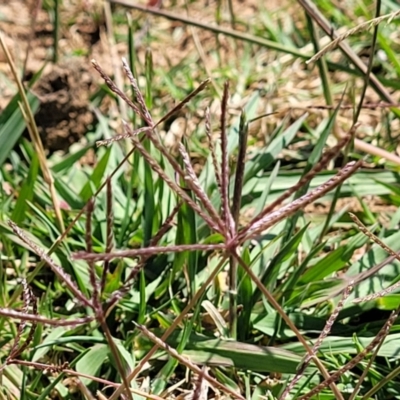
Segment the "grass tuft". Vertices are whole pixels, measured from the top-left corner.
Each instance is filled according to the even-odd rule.
[[[398,297],[400,266],[398,160],[396,153],[397,105],[393,91],[398,70],[395,38],[398,12],[391,2],[377,3],[374,14],[387,13],[372,20],[370,8],[362,0],[352,13],[330,2],[298,1],[284,12],[284,4],[259,9],[257,15],[231,0],[225,10],[222,2],[200,10],[196,3],[185,4],[186,16],[179,5],[174,3],[146,7],[116,0],[104,5],[105,21],[98,20],[99,35],[110,47],[111,60],[97,54],[91,65],[103,83],[90,98],[99,122],[78,142],[61,153],[46,154],[33,117],[41,99],[23,88],[14,65],[12,72],[19,91],[0,116],[0,145],[1,206],[0,311],[2,398],[119,399],[249,399],[389,397],[400,393]],[[81,30],[70,27],[63,18],[69,11],[59,6],[55,23],[61,37]],[[333,43],[323,48],[317,69],[302,62],[329,40]],[[367,64],[360,59],[360,49],[367,44],[370,52]],[[62,60],[65,42],[60,42],[56,53]],[[29,139],[21,136],[25,126],[31,131]],[[328,53],[338,46],[345,56]],[[165,50],[165,40],[174,40],[174,46]],[[118,51],[128,56],[118,65]],[[368,20],[352,30],[359,17]],[[138,11],[149,13],[144,23]],[[366,27],[375,28],[370,39]],[[126,8],[136,9],[127,17]]]

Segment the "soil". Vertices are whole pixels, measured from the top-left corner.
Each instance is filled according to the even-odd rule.
[[[46,148],[50,150],[67,150],[70,144],[79,139],[96,119],[88,106],[88,99],[101,81],[97,73],[90,67],[90,61],[93,57],[109,75],[114,75],[118,56],[127,54],[127,40],[111,45],[108,38],[102,2],[98,0],[63,0],[61,11],[61,24],[59,46],[60,61],[55,68],[51,63],[53,44],[53,25],[50,19],[50,13],[38,7],[40,0],[10,0],[5,4],[0,5],[0,29],[5,33],[8,46],[17,65],[25,70],[24,77],[27,81],[48,62],[40,79],[33,89],[40,96],[41,108],[36,118]],[[132,18],[140,21],[141,29],[134,34],[138,58],[143,60],[146,49],[141,43],[148,32],[160,39],[150,43],[156,67],[171,68],[177,65],[186,57],[198,57],[199,49],[195,46],[194,36],[198,38],[206,58],[200,57],[201,64],[196,67],[196,78],[200,83],[214,70],[218,70],[221,65],[230,65],[233,61],[239,68],[242,43],[234,43],[222,35],[218,38],[221,60],[209,56],[216,48],[216,37],[212,32],[198,29],[194,32],[180,23],[147,15],[137,11],[128,11]],[[264,76],[260,82],[246,89],[250,92],[268,90],[270,94],[260,99],[259,113],[263,114],[281,107],[289,97],[296,102],[293,95],[293,81],[303,82],[302,70],[296,61],[282,76]],[[193,2],[190,6],[189,18],[215,23],[215,3],[208,2],[206,8],[202,2]],[[268,131],[272,131],[282,117],[278,115],[262,125],[259,121],[251,124],[250,129],[258,139],[259,145],[263,146],[268,138]],[[234,0],[234,6],[249,23],[256,17],[260,5],[257,0]],[[0,79],[0,112],[16,92],[15,84],[2,84]],[[274,0],[267,3],[271,13],[291,7],[291,12],[295,12],[289,0],[278,1]],[[240,100],[232,98],[230,113],[237,114],[250,98],[241,91]],[[171,4],[162,0],[162,7],[168,11],[182,13],[183,4]],[[261,59],[256,61],[261,67],[276,57],[267,52]],[[0,71],[10,76],[7,63],[0,53]],[[122,24],[114,27],[114,35],[126,35],[127,28]],[[289,76],[291,80],[291,85],[282,84],[278,94],[272,83],[278,80],[284,83]],[[212,112],[218,114],[220,106],[215,100],[211,106]],[[292,110],[291,114],[294,119],[304,112]],[[241,30],[245,29],[240,23],[236,29]],[[282,17],[282,24],[289,23]],[[171,102],[170,96],[166,96],[166,101]],[[123,9],[124,14],[129,10]],[[227,9],[223,12],[228,15]]]
[[[34,92],[40,100],[41,104],[40,108],[35,118],[45,148],[51,151],[62,150],[66,150],[74,143],[81,139],[93,124],[95,119],[94,114],[88,107],[90,93],[93,86],[93,79],[86,69],[86,65],[76,59],[73,63],[62,63],[58,65],[54,65],[49,72],[42,77],[35,88]]]
[[[61,13],[62,21],[68,19],[77,21],[70,27],[61,25],[59,46],[60,60],[56,65],[51,62],[53,43],[53,26],[50,21],[49,13],[37,7],[38,1],[11,0],[0,6],[0,30],[4,33],[6,44],[10,51],[18,71],[24,71],[23,78],[26,85],[35,74],[43,68],[40,78],[31,88],[40,101],[40,107],[35,118],[45,148],[51,152],[59,150],[66,150],[75,142],[81,139],[97,120],[89,105],[90,96],[98,87],[99,79],[90,67],[89,57],[108,53],[102,50],[103,43],[100,39],[101,21],[95,22],[86,9],[92,6],[91,1],[81,2],[70,8],[64,7]],[[0,111],[5,107],[16,92],[4,54],[0,53],[0,72],[9,77],[10,81],[0,80]],[[110,74],[109,62],[102,62],[104,69]],[[78,15],[71,15],[71,9]],[[74,54],[81,52],[85,55]]]
[[[113,76],[116,70],[121,71],[120,56],[127,56],[126,24],[114,25],[114,36],[125,37],[114,44],[108,37],[102,0],[63,0],[61,10],[61,23],[59,45],[59,62],[56,67],[51,63],[53,44],[53,25],[50,19],[51,13],[39,7],[40,0],[10,0],[0,5],[0,30],[4,32],[5,38],[19,71],[25,70],[24,77],[26,82],[44,66],[41,78],[33,88],[41,99],[41,108],[36,117],[45,146],[50,150],[67,150],[70,145],[81,138],[95,121],[95,116],[89,106],[89,99],[103,81],[91,66],[90,61],[93,57],[107,74]],[[289,122],[308,111],[310,127],[316,125],[329,114],[326,110],[311,110],[306,107],[324,104],[317,68],[307,67],[302,60],[267,50],[253,61],[258,78],[247,88],[245,82],[239,82],[235,91],[239,94],[230,100],[230,114],[237,115],[255,91],[261,92],[257,114],[277,112],[266,119],[258,120],[250,125],[250,135],[256,139],[253,145],[263,147],[269,140],[269,134],[281,123],[283,115],[289,116]],[[146,48],[143,44],[147,34],[158,38],[150,43],[155,67],[172,69],[185,58],[197,61],[193,78],[200,82],[210,75],[214,77],[220,73],[221,65],[242,69],[243,44],[220,35],[217,44],[215,34],[201,29],[191,30],[180,23],[115,6],[112,11],[120,10],[124,19],[128,11],[133,21],[139,21],[140,28],[135,34],[135,44],[138,58],[143,61]],[[295,23],[303,14],[295,2],[287,0],[278,1],[274,0],[265,5],[274,21],[277,17],[282,26]],[[382,124],[384,110],[364,110],[359,118],[362,124],[357,133],[360,138],[367,138],[379,131],[384,138],[386,127]],[[4,55],[0,51],[0,73],[9,79],[0,79],[0,112],[16,92]],[[215,23],[215,3],[207,2],[207,7],[200,1],[190,3],[189,18]],[[234,7],[249,24],[256,17],[261,4],[256,0],[233,0]],[[352,110],[340,112],[338,119],[338,134],[346,132],[352,124]],[[163,9],[179,14],[184,11],[183,3],[162,0]],[[332,81],[339,86],[349,78],[345,73],[332,73]],[[101,104],[102,110],[112,114],[115,107],[107,96],[106,103]],[[370,89],[365,100],[373,103],[378,101],[376,94]],[[210,106],[212,113],[218,115],[220,106],[218,101],[214,101]],[[158,101],[174,103],[170,95],[162,93]],[[211,55],[217,45],[224,49],[220,52],[221,60]],[[391,131],[397,131],[398,120],[391,122]],[[195,36],[199,41],[201,50],[195,46]],[[178,73],[175,78],[178,87],[180,78]],[[239,24],[236,29],[241,30],[246,28]],[[340,89],[335,97],[340,98]],[[361,80],[353,86],[363,84]]]

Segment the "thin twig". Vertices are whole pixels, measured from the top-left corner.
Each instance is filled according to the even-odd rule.
[[[382,340],[374,350],[367,363],[353,390],[353,391],[348,399],[349,400],[355,400],[364,381],[371,369],[375,360],[378,355],[381,348],[384,342]]]
[[[167,120],[173,115],[180,111],[189,101],[206,88],[210,81],[210,79],[209,78],[202,82],[201,82],[199,86],[192,92],[176,105],[172,110],[168,111],[166,115],[165,115],[155,124],[154,128],[158,126],[162,123]]]
[[[140,90],[137,81],[132,72],[126,59],[122,57],[122,62],[124,70],[131,84],[136,100],[140,106],[141,114],[143,118],[149,127],[155,127],[155,123],[152,118],[151,114],[146,105],[146,103]]]
[[[132,258],[144,256],[171,253],[178,253],[192,250],[193,251],[208,251],[225,250],[225,244],[181,244],[183,245],[160,246],[149,247],[127,250],[123,250],[107,253],[96,253],[78,252],[73,255],[73,259],[77,260],[96,261],[100,261],[111,260],[117,258]]]
[[[88,374],[69,369],[68,368],[68,363],[66,362],[60,365],[51,365],[42,363],[23,360],[13,360],[13,363],[30,367],[40,370],[58,373],[85,378],[102,384],[107,387],[113,387],[118,388],[120,384],[109,380]],[[136,389],[130,387],[129,389],[132,393],[147,399],[156,400],[165,400],[165,398]]]
[[[210,216],[215,218],[219,218],[218,214],[207,195],[202,187],[198,178],[191,163],[189,154],[183,144],[179,142],[179,151],[182,157],[183,162],[186,168],[187,174],[185,177],[185,180],[189,187],[194,188],[192,189],[197,196],[197,199],[202,203],[204,207],[210,215]]]
[[[89,323],[89,322],[93,321],[94,317],[87,317],[71,319],[72,320],[64,319],[60,319],[48,318],[38,315],[29,314],[17,311],[12,309],[0,307],[0,316],[8,317],[23,321],[32,321],[38,323],[42,323],[47,325],[58,326],[75,326]]]
[[[76,215],[72,221],[52,245],[48,251],[47,256],[50,256],[60,245],[86,210],[87,203]],[[200,84],[200,86],[187,96],[173,111],[181,108],[196,94],[203,90],[208,82],[209,81],[205,81]],[[132,147],[111,173],[109,177],[110,179],[115,176],[125,163],[132,155],[135,150]],[[27,278],[27,282],[30,283],[45,264],[44,259],[41,262],[37,263],[33,271],[28,274]],[[17,288],[13,293],[8,303],[9,305],[14,303],[21,293],[21,289]],[[106,185],[107,181],[105,180],[96,191],[93,195],[94,199],[101,192]],[[98,71],[103,78],[109,80],[109,78],[100,67]],[[125,94],[121,92],[123,96],[125,96],[126,100],[133,104],[125,95]],[[95,66],[99,67],[97,63],[94,60]],[[154,126],[156,126],[164,119],[162,119]],[[138,111],[140,113],[136,106],[133,105]]]
[[[21,345],[23,331],[26,325],[26,320],[22,320],[18,327],[17,334],[14,339],[13,344],[10,351],[5,364],[10,364],[12,360],[18,357],[28,347],[32,340],[37,326],[36,322],[33,322],[27,337],[25,341]],[[38,315],[37,311],[37,307],[36,298],[33,294],[31,289],[23,277],[20,281],[23,288],[23,301],[24,305],[22,309],[22,313],[28,314],[30,306],[32,306],[32,310],[31,315]]]
[[[132,130],[129,133],[117,135],[112,137],[112,138],[100,140],[96,142],[96,146],[98,147],[103,146],[107,146],[117,141],[119,141],[125,139],[129,139],[133,136],[139,135],[141,133],[152,130],[153,128],[147,126],[145,127],[144,127]]]
[[[130,371],[126,371],[123,364],[120,353],[115,343],[115,341],[110,331],[108,324],[107,325],[105,314],[101,311],[96,317],[102,328],[109,346],[110,351],[114,362],[115,362],[117,369],[123,383],[120,387],[128,396],[129,400],[133,400],[132,392],[128,389],[130,388],[128,376]]]
[[[223,233],[223,224],[216,211],[214,211],[212,217],[206,214],[196,202],[172,179],[168,176],[158,162],[150,155],[142,144],[134,137],[131,138],[136,148],[149,165],[171,189],[174,192],[188,204],[208,224],[210,228],[218,232]],[[172,156],[166,152],[166,151],[155,138],[153,134],[148,136],[157,149],[161,151],[168,159],[176,172],[178,172],[184,179],[185,174],[175,160],[172,160]],[[196,193],[198,188],[190,182],[188,182],[189,187]],[[130,128],[127,124],[123,124],[128,133]]]
[[[143,117],[142,113],[137,105],[135,105],[129,97],[123,92],[118,87],[104,71],[101,67],[97,62],[96,60],[92,59],[91,62],[96,71],[98,72],[105,82],[109,89],[125,102],[136,114],[142,117]]]
[[[241,208],[244,175],[245,169],[245,160],[247,147],[248,129],[248,123],[244,111],[242,111],[239,124],[239,148],[236,165],[234,189],[231,214],[232,214],[235,236],[237,234],[239,223],[239,216]],[[230,257],[229,268],[229,324],[231,337],[235,339],[237,338],[237,326],[238,314],[237,301],[238,291],[237,262],[234,257]]]

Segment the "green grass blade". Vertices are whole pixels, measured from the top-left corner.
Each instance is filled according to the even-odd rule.
[[[2,165],[24,131],[26,127],[25,121],[18,105],[19,95],[16,95],[11,101],[2,113],[0,117],[0,165]],[[30,108],[34,114],[39,109],[39,102],[38,98],[28,91],[27,96]]]
[[[317,263],[308,269],[301,278],[301,283],[310,283],[324,278],[335,272],[340,270],[345,267],[350,260],[355,251],[367,243],[368,239],[363,233],[359,233],[351,238],[347,244],[343,245],[332,251]]]
[[[38,158],[35,154],[32,159],[28,175],[21,187],[11,218],[16,224],[20,224],[25,219],[28,203],[33,200],[35,185],[36,187],[36,181],[39,169],[39,163]]]
[[[251,279],[241,266],[238,266],[238,291],[237,298],[238,304],[242,305],[243,308],[239,315],[238,320],[238,327],[240,327],[237,332],[238,336],[238,340],[243,341],[247,340],[251,333],[250,327],[251,327],[250,323],[252,306],[252,298],[253,290],[252,283]],[[244,247],[242,257],[248,266],[251,264],[249,248],[245,248]]]
[[[256,175],[260,171],[269,167],[280,153],[282,149],[289,145],[297,133],[299,129],[304,121],[307,115],[303,115],[303,116],[295,121],[290,127],[286,129],[284,133],[275,138],[265,151],[257,155],[247,167],[245,171],[245,176],[244,181],[247,182],[249,178]]]
[[[90,177],[90,180],[86,183],[82,189],[79,194],[83,201],[88,201],[92,197],[94,192],[94,188],[98,188],[103,180],[105,175],[110,157],[113,148],[107,148],[104,154],[99,161],[93,171]]]
[[[260,278],[264,285],[270,290],[274,290],[276,286],[278,275],[282,266],[282,264],[294,256],[297,251],[303,237],[303,236],[308,228],[308,225],[306,225],[289,240],[282,248],[278,253],[270,262],[266,270]],[[253,294],[252,298],[252,302],[253,306],[260,300],[261,296],[261,292],[257,289]]]
[[[143,226],[144,238],[143,245],[147,246],[153,235],[155,225],[157,220],[155,200],[155,191],[156,189],[154,185],[153,172],[150,166],[146,163],[144,163],[142,171],[144,175],[143,176],[142,180],[144,188],[143,197],[144,205],[143,216],[143,220],[142,222]],[[152,145],[150,141],[146,139],[144,142],[144,145],[147,151],[151,154],[152,150]]]

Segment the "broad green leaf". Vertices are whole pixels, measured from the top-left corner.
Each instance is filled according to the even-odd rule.
[[[345,354],[354,355],[358,353],[358,349],[356,347],[352,337],[328,336],[323,342],[320,348],[320,352],[333,355]],[[397,344],[400,339],[400,333],[396,333],[394,334],[389,334],[386,338],[383,344],[378,351],[378,355],[382,357],[386,357],[393,360],[400,360],[400,355]],[[285,344],[282,348],[298,354],[304,354],[304,348],[299,342],[292,342],[294,343]],[[364,348],[373,340],[374,336],[368,337],[357,336],[357,340]],[[310,342],[313,343],[314,339]]]
[[[92,148],[92,145],[88,145],[84,147],[75,152],[76,153],[69,154],[64,157],[59,161],[53,164],[51,168],[52,171],[58,173],[70,168],[72,168],[76,162],[82,158],[88,151],[88,150]]]
[[[210,339],[205,336],[192,332],[189,340],[182,354],[189,356],[192,362],[205,363],[218,366],[233,366],[238,369],[249,370],[261,372],[270,372],[295,373],[302,356],[293,353],[276,347],[259,346],[232,340],[214,339]],[[178,333],[174,332],[167,341],[168,344],[176,348],[180,342],[182,337],[182,332]],[[144,351],[151,346],[151,343],[145,338],[141,337],[140,341],[141,347]],[[312,372],[316,367],[310,366],[306,372]]]
[[[217,364],[219,356],[224,358],[226,366],[231,366],[239,369],[256,371],[261,372],[271,372],[294,373],[301,359],[291,353],[275,347],[258,346],[254,345],[230,340],[212,339],[213,340],[201,341],[195,343],[191,342],[187,347],[184,354],[190,354],[194,362],[198,362],[206,354],[208,354],[208,364],[222,366]]]
[[[52,346],[52,344],[57,344],[57,339],[61,338],[66,332],[66,328],[62,327],[57,327],[49,333],[40,345],[36,347],[36,351],[33,354],[32,360],[33,362],[38,361],[50,350],[50,346]]]
[[[313,266],[308,269],[300,279],[300,283],[310,283],[322,279],[343,268],[350,260],[356,249],[361,247],[369,240],[363,233],[359,233],[350,239],[348,243],[332,251]]]
[[[80,360],[76,364],[76,370],[81,373],[87,374],[88,375],[97,376],[100,369],[107,359],[109,354],[109,349],[107,345],[101,344],[96,344],[88,350]],[[92,380],[85,378],[80,378],[85,385],[91,384]]]
[[[396,309],[400,303],[400,294],[390,294],[379,298],[375,300],[376,307],[382,310],[387,310],[391,311]],[[400,289],[399,289],[395,291],[398,292]]]

